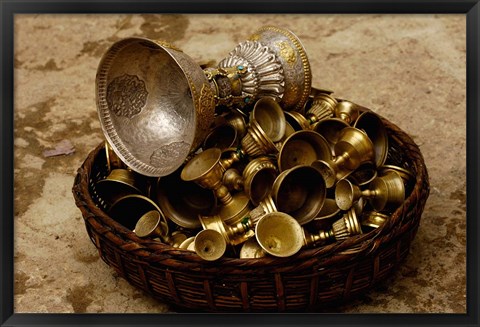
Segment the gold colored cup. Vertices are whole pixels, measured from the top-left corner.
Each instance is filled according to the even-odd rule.
[[[351,124],[358,118],[359,114],[359,110],[357,105],[349,101],[343,100],[339,102],[338,103],[335,108],[335,117],[339,118],[343,120],[350,125]]]
[[[299,165],[310,165],[317,160],[323,160],[327,161],[332,159],[331,151],[328,142],[321,135],[316,132],[308,130],[301,130],[303,131],[298,131],[289,136],[284,142],[280,150],[277,161],[279,170],[281,172]]]
[[[171,234],[164,238],[166,242],[172,246],[173,247],[180,248],[180,245],[189,237],[185,232],[177,230],[177,231],[172,232]]]
[[[224,150],[232,147],[236,147],[239,142],[236,129],[232,125],[226,124],[222,124],[224,125],[219,125],[212,129],[212,130],[206,137],[204,141],[202,146],[203,150],[211,148],[219,148],[220,150]]]
[[[346,122],[338,118],[329,118],[322,120],[317,123],[313,126],[313,130],[321,135],[326,139],[330,146],[333,155],[334,153],[334,147],[338,140],[342,129],[350,126]]]
[[[376,211],[392,211],[402,204],[405,199],[405,187],[402,179],[399,174],[392,172],[381,177],[375,178],[369,185],[369,190],[362,191],[367,193],[366,197],[368,198],[369,202]]]
[[[371,162],[364,162],[354,171],[350,174],[348,175],[348,179],[352,180],[356,185],[360,186],[364,186],[368,184],[374,180],[378,175],[378,171],[377,171],[375,163]]]
[[[289,112],[285,111],[284,113],[286,121],[288,122],[295,131],[306,130],[310,130],[311,128],[310,122],[304,117],[301,113],[293,111]]]
[[[285,134],[286,122],[284,113],[281,107],[276,101],[269,97],[265,97],[260,99],[256,102],[252,111],[250,115],[250,125],[257,123],[265,134],[266,134],[267,138],[273,142],[277,142],[281,140]]]
[[[309,122],[312,125],[322,120],[333,117],[335,112],[335,108],[338,103],[336,99],[330,95],[325,93],[321,93],[313,97],[310,108],[306,112],[305,117]]]
[[[321,160],[316,161],[311,165],[314,167],[321,173],[324,178],[328,188],[334,186],[336,181],[345,177],[359,167],[362,163],[372,161],[374,160],[374,148],[372,142],[364,132],[354,127],[346,127],[341,130],[338,140],[334,147],[335,158],[329,161]]]
[[[259,245],[261,246],[264,251],[271,255],[279,257],[288,257],[294,255],[302,248],[303,242],[303,235],[302,228],[296,219],[286,213],[280,212],[275,212],[264,215],[258,222],[255,228],[255,236]]]
[[[279,174],[275,180],[272,189],[272,197],[279,211],[287,213],[295,218],[302,225],[307,223],[314,219],[320,211],[323,206],[326,196],[326,189],[325,182],[321,174],[313,167],[305,165],[300,165],[289,169]]]
[[[198,216],[201,222],[204,230],[214,230],[221,234],[224,238],[227,244],[234,246],[240,244],[244,242],[248,239],[254,236],[254,232],[252,229],[252,225],[249,219],[243,219],[239,222],[232,226],[226,225],[218,215],[214,215],[212,216]]]
[[[201,231],[195,236],[194,243],[194,249],[197,254],[203,259],[209,261],[213,261],[217,260],[223,256],[226,250],[227,246],[225,239],[220,232],[210,229],[206,229]]]
[[[415,183],[415,176],[412,172],[405,168],[393,165],[382,165],[378,170],[378,175],[381,177],[391,172],[394,172],[398,174],[402,179],[404,183],[406,196],[412,191]]]
[[[158,211],[160,214],[159,221],[160,219],[159,225],[166,228],[162,232],[162,237],[168,235],[168,223],[166,219],[158,205],[150,199],[142,195],[134,194],[130,194],[118,199],[110,208],[108,212],[109,216],[127,228],[131,230],[135,229],[135,227],[139,219],[147,213],[151,211]]]
[[[137,236],[142,238],[147,237],[158,237],[163,238],[167,236],[168,232],[168,225],[165,218],[163,217],[161,212],[156,210],[151,210],[146,213],[140,217],[135,226],[134,232]]]
[[[193,252],[195,251],[194,246],[194,244],[195,236],[192,236],[183,241],[179,246],[180,249],[188,250]]]
[[[258,258],[265,257],[266,253],[258,243],[256,239],[257,238],[252,238],[243,243],[243,244],[240,251],[240,258]]]
[[[190,229],[200,228],[201,224],[198,218],[198,214],[208,215],[213,213],[217,205],[216,197],[212,190],[203,188],[196,183],[183,181],[180,177],[181,168],[172,174],[162,177],[157,180],[156,193],[154,198],[161,209],[174,223],[182,227]]]
[[[119,199],[127,195],[132,194],[144,194],[141,190],[141,186],[139,184],[137,175],[131,170],[118,168],[119,169],[112,169],[109,174],[105,179],[99,181],[95,184],[95,188],[97,193],[102,200],[106,202],[109,207]]]
[[[258,205],[258,206],[251,210],[249,214],[252,225],[255,226],[259,219],[263,217],[264,215],[268,213],[276,212],[278,211],[276,206],[271,195],[269,195],[263,199]]]
[[[388,136],[387,131],[382,121],[378,115],[373,112],[365,111],[358,117],[353,126],[365,132],[373,143],[375,152],[375,161],[376,167],[382,166],[385,162],[387,157],[388,151]]]
[[[363,194],[359,186],[354,184],[348,179],[345,179],[338,181],[335,187],[335,200],[338,207],[343,210],[349,210],[359,199]]]
[[[276,177],[278,176],[278,171],[272,159],[266,156],[262,156],[254,159],[249,162],[245,168],[242,175],[243,177],[243,184],[245,193],[249,198],[253,205],[258,205],[263,199],[269,195]]]

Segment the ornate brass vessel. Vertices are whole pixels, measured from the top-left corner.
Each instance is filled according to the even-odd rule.
[[[301,110],[309,97],[311,86],[311,70],[305,51],[298,38],[289,30],[268,26],[260,29],[246,41],[242,42],[224,59],[220,61],[217,68],[207,66],[204,70],[187,55],[168,43],[135,37],[123,39],[113,44],[106,52],[102,58],[97,71],[96,82],[97,107],[102,130],[117,155],[130,167],[143,175],[157,177],[167,175],[181,166],[189,154],[199,147],[213,122],[215,106],[244,107],[264,97],[271,97],[286,110]]]

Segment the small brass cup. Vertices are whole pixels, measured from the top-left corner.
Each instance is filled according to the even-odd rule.
[[[138,182],[136,174],[132,170],[117,168],[119,169],[112,169],[109,174],[105,179],[101,180],[96,183],[95,188],[100,198],[106,202],[109,207],[120,198],[130,194],[143,194],[141,187]]]
[[[307,223],[315,218],[323,206],[326,196],[326,188],[324,180],[320,173],[313,167],[305,165],[300,165],[289,169],[279,174],[275,180],[272,189],[272,197],[279,211],[290,214],[302,225]]]
[[[225,239],[220,232],[210,229],[206,229],[201,231],[195,236],[194,241],[194,249],[197,254],[203,259],[209,261],[213,261],[217,260],[223,256],[226,250],[227,246]]]
[[[334,147],[335,158],[329,161],[321,160],[316,161],[311,165],[314,167],[321,173],[324,178],[328,188],[334,186],[336,181],[345,177],[360,166],[363,162],[370,162],[374,160],[374,148],[372,142],[364,132],[354,127],[346,127],[341,130],[338,140]]]
[[[150,199],[142,195],[134,194],[130,195],[127,195],[117,200],[111,207],[108,212],[109,216],[127,228],[131,230],[135,229],[135,227],[139,219],[147,213],[151,211],[157,211],[160,213],[159,224],[163,229],[165,227],[161,236],[166,236],[168,233],[168,223],[160,208]]]
[[[354,184],[346,178],[342,180],[338,181],[335,187],[335,200],[338,207],[343,210],[348,210],[358,201],[361,196],[362,198],[362,192],[358,185]]]
[[[338,140],[342,129],[350,126],[346,122],[338,118],[329,118],[320,121],[313,126],[313,130],[321,135],[326,139],[330,146],[332,153],[334,153],[334,147]]]
[[[253,110],[250,115],[250,125],[257,124],[264,132],[269,140],[276,142],[280,141],[285,134],[286,122],[284,113],[282,109],[278,103],[273,99],[269,97],[265,97],[258,100],[255,104]]]
[[[338,103],[336,99],[330,95],[325,93],[321,93],[313,97],[310,108],[306,112],[305,117],[309,122],[312,125],[322,120],[327,119],[333,117],[335,112],[335,108]]]
[[[248,163],[243,172],[243,184],[245,193],[249,198],[253,205],[258,205],[270,192],[273,186],[273,183],[278,175],[278,171],[272,159],[266,156],[262,156],[252,160]]]
[[[264,215],[258,222],[255,228],[255,236],[259,245],[261,246],[264,251],[271,255],[279,257],[288,257],[294,255],[302,248],[303,242],[303,235],[302,228],[296,219],[286,213],[278,212],[275,212]]]
[[[194,252],[195,252],[194,245],[195,236],[192,236],[183,241],[179,246],[180,249],[188,250]]]
[[[162,211],[176,224],[182,227],[190,229],[200,228],[201,224],[198,218],[198,214],[207,215],[212,214],[216,207],[217,203],[213,190],[202,188],[197,183],[183,181],[180,177],[181,168],[172,174],[159,178],[157,182],[155,199]]]
[[[359,110],[357,105],[349,101],[344,100],[339,102],[338,103],[335,108],[335,117],[339,118],[343,120],[348,124],[350,125],[358,118],[359,114]]]
[[[211,229],[220,233],[224,238],[227,244],[234,246],[240,244],[244,242],[248,239],[254,236],[254,232],[252,229],[252,225],[249,219],[243,219],[238,223],[232,226],[226,225],[218,215],[214,215],[212,216],[198,216],[205,231]]]
[[[231,125],[227,124],[223,124],[215,127],[206,137],[204,141],[202,146],[203,150],[211,148],[218,148],[222,151],[229,148],[238,146],[239,141],[236,129]]]
[[[243,243],[243,244],[240,251],[240,258],[258,258],[265,257],[266,253],[258,243],[256,239],[257,238],[252,238]]]
[[[310,165],[317,160],[323,160],[327,161],[332,159],[331,151],[328,143],[323,136],[314,131],[308,130],[301,130],[303,131],[298,131],[289,136],[284,142],[280,150],[277,161],[279,170],[281,172],[299,165]]]
[[[185,233],[182,231],[177,231],[179,230],[172,232],[171,234],[164,238],[168,244],[169,244],[173,247],[180,248],[180,246],[189,236]]]
[[[382,166],[385,162],[387,157],[388,151],[388,136],[387,131],[382,121],[378,115],[373,112],[365,111],[358,117],[353,126],[365,132],[373,143],[375,152],[375,163],[376,167]]]
[[[147,237],[156,237],[165,238],[168,233],[168,225],[166,222],[166,220],[161,212],[156,210],[151,210],[142,215],[135,225],[134,231],[137,236],[142,238]]]
[[[391,172],[394,172],[398,174],[402,179],[404,183],[406,197],[412,191],[415,183],[415,177],[413,173],[407,169],[398,166],[392,165],[382,165],[378,170],[378,175],[381,177]]]

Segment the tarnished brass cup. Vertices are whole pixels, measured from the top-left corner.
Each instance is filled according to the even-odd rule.
[[[224,238],[227,244],[234,246],[240,244],[244,242],[248,239],[254,236],[254,232],[252,228],[253,227],[249,219],[243,219],[239,222],[234,225],[228,225],[224,223],[221,218],[217,214],[212,216],[199,216],[202,225],[205,230],[211,229],[216,231],[220,233]]]
[[[104,201],[110,206],[119,199],[127,195],[132,194],[143,194],[141,187],[138,182],[136,174],[132,171],[127,169],[117,168],[119,169],[112,169],[109,174],[105,179],[99,181],[95,184],[95,188],[100,198]]]
[[[105,151],[107,167],[107,172],[109,173],[114,169],[124,169],[128,168],[126,166],[117,155],[113,150],[108,141],[105,141]]]
[[[142,195],[134,194],[127,195],[117,200],[111,207],[108,212],[109,216],[127,228],[131,230],[135,229],[136,224],[142,216],[151,211],[157,211],[160,213],[159,218],[160,219],[159,226],[165,227],[162,236],[166,236],[168,233],[168,224],[166,219],[161,210],[154,201]]]
[[[168,225],[164,217],[162,212],[157,210],[151,210],[142,215],[135,225],[134,231],[137,236],[142,238],[156,236],[162,238],[166,237],[168,233]]]
[[[244,191],[251,201],[253,205],[258,205],[270,192],[276,177],[278,176],[278,171],[272,159],[266,156],[262,156],[254,159],[249,162],[245,168],[242,175],[243,177],[243,181]]]
[[[405,198],[405,193],[403,181],[397,173],[391,173],[384,176],[375,178],[368,186],[368,189],[362,190],[356,185],[345,179],[338,182],[335,189],[336,202],[341,209],[346,210],[353,206],[353,203],[357,201],[360,197],[365,197],[376,211],[390,210],[402,204]]]
[[[206,137],[204,141],[202,146],[203,150],[210,148],[219,148],[220,150],[224,150],[232,147],[236,147],[238,145],[239,141],[237,137],[237,131],[232,125],[224,124],[215,127]]]
[[[343,217],[333,223],[331,230],[321,230],[315,233],[312,233],[305,229],[303,229],[304,235],[304,245],[307,247],[317,246],[322,245],[329,242],[343,240],[347,238],[355,235],[362,234],[362,230],[358,219],[355,210],[352,208],[343,215]]]
[[[375,156],[372,142],[364,132],[354,127],[346,127],[341,130],[338,140],[334,147],[335,159],[328,161],[322,160],[316,161],[312,164],[322,175],[325,179],[326,185],[329,188],[333,186],[337,180],[340,180],[359,167],[362,163],[373,161]]]
[[[220,232],[212,229],[206,229],[201,231],[195,236],[194,243],[194,249],[197,254],[203,259],[209,261],[215,261],[223,256],[227,248],[227,244],[225,239]]]
[[[284,142],[280,150],[277,161],[279,170],[281,172],[299,165],[310,165],[317,160],[323,160],[327,161],[332,159],[331,150],[325,138],[316,132],[308,130],[301,130],[303,131],[298,131],[289,136]]]
[[[201,223],[198,219],[198,214],[207,215],[214,213],[217,203],[216,198],[212,190],[200,187],[197,183],[183,181],[180,177],[181,168],[170,175],[159,178],[157,182],[155,199],[157,203],[166,216],[170,218],[174,223],[182,227],[190,229],[195,229],[201,227]]]
[[[333,117],[335,112],[335,108],[338,103],[336,99],[330,95],[325,93],[321,93],[314,96],[310,108],[306,112],[305,117],[311,126],[318,122],[325,119]]]
[[[357,105],[349,101],[343,100],[339,102],[338,102],[335,108],[335,117],[339,118],[344,121],[350,125],[351,124],[357,119],[359,115],[359,111]]]
[[[384,224],[390,217],[389,215],[375,211],[370,211],[362,214],[361,225],[366,227],[374,229],[378,228]]]
[[[366,111],[359,115],[353,126],[365,132],[373,143],[375,152],[375,161],[376,167],[382,166],[385,162],[387,157],[388,151],[388,135],[385,127],[382,121],[378,115],[373,112]]]
[[[182,231],[175,231],[171,233],[171,234],[164,238],[166,242],[172,246],[173,247],[179,248],[182,243],[189,237],[187,234]]]
[[[404,183],[406,197],[412,191],[415,183],[415,176],[412,172],[407,169],[398,166],[392,165],[382,165],[378,170],[378,175],[381,177],[391,172],[394,172],[398,174],[402,179]]]
[[[286,125],[285,133],[283,137],[280,141],[274,143],[277,149],[280,150],[283,145],[283,143],[289,136],[295,132],[295,131],[288,121],[287,120]]]
[[[289,112],[285,111],[284,113],[286,121],[290,124],[294,131],[307,130],[311,129],[309,121],[299,112]]]
[[[255,236],[259,245],[261,246],[264,251],[271,255],[279,257],[286,257],[294,255],[302,248],[303,242],[303,233],[302,228],[296,219],[286,213],[280,212],[275,212],[264,215],[257,223],[255,229]]]
[[[334,146],[337,142],[339,138],[342,129],[350,126],[346,122],[338,118],[328,118],[323,120],[322,120],[317,123],[313,126],[313,130],[321,135],[326,139],[330,146],[332,153],[334,153]]]
[[[272,189],[272,197],[279,211],[290,214],[302,225],[307,223],[314,219],[320,211],[324,203],[326,195],[326,188],[324,180],[320,173],[315,168],[305,165],[299,165],[280,173],[274,182]]]
[[[240,258],[259,258],[267,256],[265,252],[262,248],[258,243],[256,239],[257,238],[251,238],[245,242],[242,246],[240,252]]]

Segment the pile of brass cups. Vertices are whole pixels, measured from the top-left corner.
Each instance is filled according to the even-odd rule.
[[[301,111],[286,111],[272,98],[262,97],[249,107],[239,108],[227,108],[217,113],[214,121],[200,148],[188,157],[181,167],[169,175],[160,177],[146,177],[132,170],[117,156],[106,140],[105,145],[107,177],[95,183],[95,191],[111,217],[143,239],[165,243],[177,248],[195,252],[204,260],[212,261],[224,257],[257,258],[267,256],[286,257],[294,255],[303,248],[319,247],[379,228],[389,219],[389,215],[401,205],[416,181],[413,172],[388,161],[389,139],[386,129],[378,115],[371,111],[361,110],[355,103],[334,98],[331,91],[313,88],[309,98]]]

